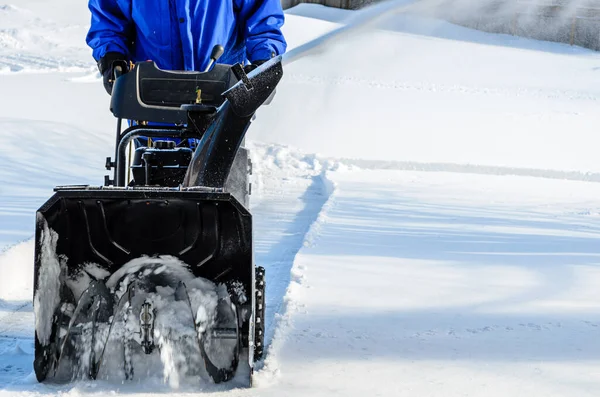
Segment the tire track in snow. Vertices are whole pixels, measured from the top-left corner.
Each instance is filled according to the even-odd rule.
[[[268,347],[276,331],[278,320],[285,311],[285,296],[290,284],[295,281],[292,269],[294,260],[298,252],[304,244],[312,224],[316,221],[328,197],[322,177],[318,176],[275,177],[271,175],[264,189],[265,191],[255,208],[251,211],[254,217],[255,253],[255,262],[257,266],[264,266],[266,270],[266,322],[265,345]],[[273,187],[272,183],[281,184]]]
[[[330,199],[332,190],[324,173],[329,169],[336,169],[337,163],[328,161],[322,162],[314,155],[308,155],[284,146],[270,144],[252,143],[250,150],[255,170],[251,203],[256,202],[255,206],[250,207],[254,218],[255,262],[257,266],[264,266],[266,270],[265,359],[256,365],[256,381],[264,383],[265,378],[276,372],[277,352],[289,323],[288,319],[293,312],[291,304],[292,291],[301,280],[302,275],[294,266],[295,259],[303,247],[310,243],[312,235],[326,204]]]
[[[320,205],[308,205],[297,217],[304,217],[306,221],[312,217],[312,221],[308,226],[302,237],[302,241],[298,249],[293,249],[293,257],[287,256],[286,260],[292,264],[287,276],[289,281],[285,283],[287,287],[282,295],[283,284],[278,284],[276,296],[278,301],[270,310],[276,314],[271,317],[267,315],[269,321],[267,325],[266,340],[267,354],[265,360],[256,367],[258,371],[255,376],[255,383],[260,386],[270,384],[279,372],[278,353],[285,341],[286,336],[293,324],[293,316],[300,308],[295,301],[295,295],[297,290],[303,282],[304,274],[304,268],[296,263],[297,256],[302,252],[302,248],[311,246],[318,235],[322,224],[325,220],[327,211],[333,201],[335,186],[327,177],[325,170],[320,175],[312,177],[312,183],[303,195],[304,199],[318,194],[321,198]],[[267,310],[269,309],[269,284],[267,278]],[[282,276],[281,268],[278,273]],[[281,300],[277,297],[281,294]],[[269,272],[267,269],[267,277]]]

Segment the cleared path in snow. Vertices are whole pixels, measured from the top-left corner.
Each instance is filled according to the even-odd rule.
[[[272,374],[280,374],[279,384],[261,395],[277,395],[276,390],[287,390],[286,395],[303,396],[329,389],[346,396],[384,395],[389,396],[504,396],[508,395],[595,396],[600,383],[596,375],[600,369],[600,346],[596,341],[600,324],[597,314],[600,307],[600,268],[598,210],[599,184],[518,177],[392,171],[331,173],[327,176],[338,185],[315,227],[313,241],[300,251],[293,268],[297,277],[289,292],[291,327],[276,358],[261,376],[266,382]]]

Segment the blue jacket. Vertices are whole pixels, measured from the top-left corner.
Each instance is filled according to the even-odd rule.
[[[203,71],[208,64],[211,51],[216,44],[224,45],[225,52],[218,62],[228,64],[252,62],[269,59],[274,55],[284,54],[287,45],[280,28],[284,22],[284,16],[280,0],[89,0],[89,8],[92,14],[91,26],[86,41],[93,50],[93,56],[97,61],[108,52],[120,52],[133,62],[150,60],[155,61],[159,68],[169,70],[190,70]]]

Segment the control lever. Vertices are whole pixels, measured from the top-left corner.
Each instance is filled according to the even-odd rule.
[[[123,75],[123,70],[121,66],[116,66],[114,69],[114,80],[115,80]]]
[[[215,45],[212,50],[209,64],[208,65],[204,72],[208,72],[215,62],[223,55],[224,51],[224,47],[220,45]]]

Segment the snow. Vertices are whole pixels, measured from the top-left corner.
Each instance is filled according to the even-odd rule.
[[[15,267],[24,262],[33,263],[34,258],[33,256],[34,244],[32,239],[14,246],[10,249],[0,254],[0,275],[11,274],[11,277],[0,277],[0,301],[30,301],[33,296],[33,266],[24,267],[15,272]]]
[[[0,30],[0,73],[33,73],[62,71],[67,72],[91,71],[89,59],[86,59],[85,38],[88,18],[85,14],[86,8],[85,3],[69,0],[63,0],[60,7],[36,0],[19,0],[18,5],[8,4],[0,4],[0,16],[2,23]]]
[[[596,395],[600,358],[597,340],[599,302],[600,174],[597,158],[598,53],[575,47],[478,32],[413,14],[392,14],[373,25],[374,7],[366,14],[306,4],[288,10],[285,31],[293,54],[286,58],[285,73],[272,104],[260,110],[248,136],[254,166],[252,204],[256,264],[266,267],[266,358],[256,368],[254,389],[185,381],[176,347],[171,355],[165,345],[162,369],[151,382],[79,382],[65,386],[38,384],[32,374],[34,317],[32,295],[35,212],[60,184],[102,183],[104,158],[113,154],[115,125],[101,81],[83,38],[90,20],[84,1],[19,0],[16,4],[0,4],[0,181],[0,347],[0,396],[28,397],[45,394],[72,396],[187,394],[198,391],[233,396],[379,395],[408,396],[534,396]],[[191,293],[196,319],[210,319],[210,304]],[[190,319],[175,309],[163,312],[162,324],[175,326]],[[108,276],[88,263],[86,277],[75,280],[74,286]],[[381,5],[390,11],[413,3],[398,1]],[[43,292],[46,305],[54,305],[50,287]],[[61,269],[57,260],[49,275]]]
[[[596,52],[554,43],[546,43],[478,32],[421,17],[399,15],[386,22],[383,29],[364,31],[349,40],[338,40],[324,52],[303,58],[287,65],[282,84],[290,89],[278,89],[277,101],[263,111],[250,135],[253,139],[298,147],[305,152],[330,157],[376,160],[529,168],[582,172],[599,172],[596,156],[597,90],[599,56]],[[337,25],[332,22],[301,17],[300,21],[291,18],[287,27],[294,32],[293,43],[299,45],[318,34],[335,29]]]
[[[83,268],[87,274],[88,274],[92,277],[97,280],[103,280],[109,277],[110,276],[110,272],[102,268],[98,265],[93,263],[86,263]]]
[[[42,229],[40,239],[40,261],[42,265],[39,270],[38,285],[34,298],[35,316],[36,323],[35,328],[36,333],[41,344],[45,346],[49,344],[52,331],[52,323],[56,310],[60,305],[61,267],[61,262],[57,254],[56,250],[59,237],[55,231],[49,228],[45,219],[41,215],[39,220]]]
[[[335,389],[338,394],[357,396],[372,393],[400,396],[429,395],[593,395],[599,384],[594,374],[600,369],[596,337],[600,304],[598,256],[599,226],[596,217],[587,213],[596,206],[600,187],[596,184],[518,177],[394,171],[366,171],[328,174],[337,187],[321,215],[317,241],[301,250],[294,264],[302,279],[290,292],[296,308],[291,314],[293,327],[278,358],[286,388],[298,395],[310,391],[304,381],[309,375],[311,390]]]
[[[93,283],[89,277],[76,279],[74,293],[80,303],[75,310],[68,328],[61,331],[77,337],[79,348],[77,357],[64,356],[59,363],[56,378],[59,382],[66,376],[70,379],[73,372],[75,380],[86,379],[89,372],[92,353],[101,363],[98,374],[98,379],[115,383],[125,381],[123,367],[132,368],[132,382],[162,377],[165,384],[174,389],[178,389],[181,383],[198,384],[199,379],[208,379],[201,369],[199,343],[204,341],[203,334],[219,326],[218,319],[222,310],[218,305],[222,301],[230,305],[231,301],[225,298],[227,291],[223,285],[217,286],[208,280],[194,277],[187,265],[173,256],[158,257],[141,257],[127,263],[109,277],[105,284]],[[90,306],[99,307],[96,326],[91,322],[89,314],[78,308]],[[155,347],[152,352],[144,353],[140,347],[144,341],[150,341]],[[216,357],[215,364],[225,366],[218,358],[227,356],[214,354],[215,347],[209,345],[205,349]],[[147,280],[156,281],[160,275],[160,285],[153,288]],[[43,291],[56,291],[58,287],[43,286]],[[36,313],[39,305],[43,314],[46,307],[36,302]],[[145,332],[142,321],[146,321],[149,327]]]

